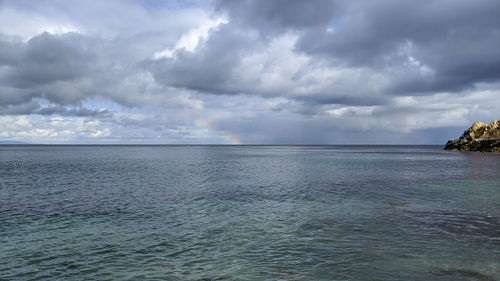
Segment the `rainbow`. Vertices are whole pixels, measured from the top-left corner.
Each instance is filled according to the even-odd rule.
[[[222,131],[215,128],[206,120],[198,119],[199,120],[195,120],[195,124],[200,128],[207,131],[212,133],[222,138],[229,144],[239,145],[243,143],[236,137],[230,135],[226,132]]]

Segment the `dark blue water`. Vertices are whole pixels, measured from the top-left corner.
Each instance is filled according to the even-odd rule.
[[[144,279],[167,280],[500,280],[500,155],[442,151],[438,146],[0,146],[0,280],[140,280]]]

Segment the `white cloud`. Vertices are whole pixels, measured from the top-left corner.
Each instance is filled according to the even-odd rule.
[[[189,30],[178,40],[173,48],[167,48],[160,51],[154,53],[153,57],[154,59],[169,58],[174,58],[176,50],[184,50],[190,52],[194,52],[198,45],[200,41],[208,38],[209,33],[212,29],[216,29],[220,24],[227,24],[227,19],[223,18],[211,19],[209,18],[198,26]]]
[[[367,69],[356,67],[334,66],[320,62],[305,54],[295,52],[295,47],[298,37],[292,33],[288,33],[273,39],[268,45],[262,46],[247,54],[242,56],[240,64],[234,69],[230,87],[236,89],[243,93],[274,97],[280,96],[292,98],[305,98],[310,97],[314,99],[357,98],[366,96],[368,93],[374,97],[380,94],[381,90],[388,84],[388,78],[382,73],[377,73]]]
[[[111,129],[106,127],[106,125],[97,120],[92,120],[88,118],[80,117],[41,116],[35,115],[23,116],[0,116],[0,125],[1,137],[15,140],[19,140],[37,143],[63,143],[84,140],[89,141],[92,139],[105,138],[111,136]]]
[[[54,34],[61,34],[69,32],[81,32],[80,28],[72,22],[66,21],[59,18],[53,18],[33,12],[15,9],[9,7],[0,8],[0,34],[15,37],[19,37],[23,40],[26,41],[34,36],[44,32],[48,32]]]

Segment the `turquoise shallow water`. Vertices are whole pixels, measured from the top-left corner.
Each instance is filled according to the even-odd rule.
[[[318,280],[500,280],[500,155],[473,153],[447,152],[435,146],[0,146],[0,280]]]

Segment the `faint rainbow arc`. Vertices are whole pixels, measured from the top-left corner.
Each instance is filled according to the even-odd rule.
[[[222,138],[227,142],[231,144],[239,145],[242,144],[241,140],[240,140],[235,136],[230,135],[226,132],[217,129],[212,126],[207,120],[199,119],[195,120],[195,124],[202,129],[210,132]]]

